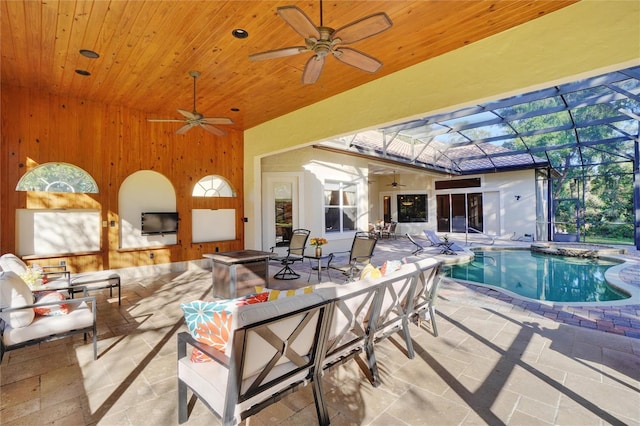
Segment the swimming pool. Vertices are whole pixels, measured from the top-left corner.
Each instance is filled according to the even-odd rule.
[[[619,289],[613,287],[605,280],[605,270],[620,263],[620,262],[598,258],[569,257],[545,254],[519,249],[502,249],[504,250],[474,251],[475,257],[472,261],[464,264],[448,265],[442,268],[444,275],[456,279],[501,288],[527,298],[544,301],[559,302],[601,302],[628,299],[630,295]]]

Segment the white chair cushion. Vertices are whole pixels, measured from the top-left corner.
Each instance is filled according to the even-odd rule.
[[[192,363],[187,356],[178,360],[178,377],[187,384],[210,405],[213,410],[222,415],[227,395],[227,391],[228,369],[222,365],[216,362],[204,363]],[[235,409],[235,415],[238,416],[240,412],[268,398],[273,394],[285,389],[288,385],[292,383],[305,381],[306,377],[307,371],[303,371],[293,375],[283,382],[270,388],[268,393],[260,393],[240,404]],[[288,364],[276,366],[266,380],[282,374],[282,371],[287,371],[292,367],[290,362]],[[255,375],[242,380],[241,388],[246,389],[248,385],[254,381]]]
[[[0,266],[3,271],[12,271],[19,275],[23,274],[27,272],[28,266],[19,258],[15,254],[8,253],[0,256]]]
[[[0,306],[4,308],[15,308],[32,304],[34,299],[32,291],[24,281],[14,271],[6,270],[0,273]],[[30,325],[34,319],[35,313],[33,309],[25,309],[19,311],[1,314],[1,318],[12,328],[18,328]]]

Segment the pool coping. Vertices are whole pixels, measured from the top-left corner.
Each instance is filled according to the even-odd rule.
[[[622,262],[610,268],[605,272],[605,278],[611,285],[629,293],[631,297],[623,300],[603,302],[558,302],[542,301],[521,296],[503,288],[459,279],[445,278],[471,288],[490,297],[506,302],[545,317],[567,324],[626,336],[634,338],[640,338],[640,261],[625,254],[608,254],[600,257],[606,260]],[[491,250],[512,249],[531,250],[526,246],[512,246],[506,245],[497,247],[480,245],[467,250]],[[461,259],[456,262],[447,262],[444,264],[459,263]]]
[[[640,262],[634,259],[630,259],[623,254],[616,254],[608,253],[602,256],[598,256],[599,259],[617,262],[621,264],[612,266],[605,271],[605,278],[610,285],[617,289],[629,294],[630,298],[612,301],[586,302],[564,302],[540,300],[520,295],[509,290],[498,286],[459,279],[455,280],[475,285],[489,287],[508,294],[513,297],[520,298],[527,301],[548,305],[555,306],[620,306],[640,304]],[[500,247],[486,246],[487,247],[479,246],[468,249],[468,252],[481,251],[522,250],[530,250],[530,248],[525,246],[509,246],[505,245]],[[637,266],[639,270],[637,282],[629,281],[625,280],[620,277],[621,272],[627,268],[633,266]],[[463,263],[461,258],[457,263]],[[465,258],[471,260],[470,256]]]

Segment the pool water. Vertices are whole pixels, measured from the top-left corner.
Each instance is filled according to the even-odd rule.
[[[530,299],[558,302],[596,302],[621,300],[631,296],[610,286],[605,279],[605,271],[618,262],[595,258],[568,257],[535,253],[528,250],[492,250],[490,251],[475,251],[475,257],[470,263],[447,266],[443,268],[444,275],[452,278],[501,288]]]

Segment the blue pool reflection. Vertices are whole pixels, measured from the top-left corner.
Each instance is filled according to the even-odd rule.
[[[626,299],[629,295],[610,286],[605,279],[605,270],[620,263],[601,259],[557,256],[531,252],[527,250],[492,250],[490,251],[476,251],[474,260],[466,264],[448,265],[443,268],[444,274],[453,278],[502,288],[528,298],[546,301],[561,302],[599,302]]]

